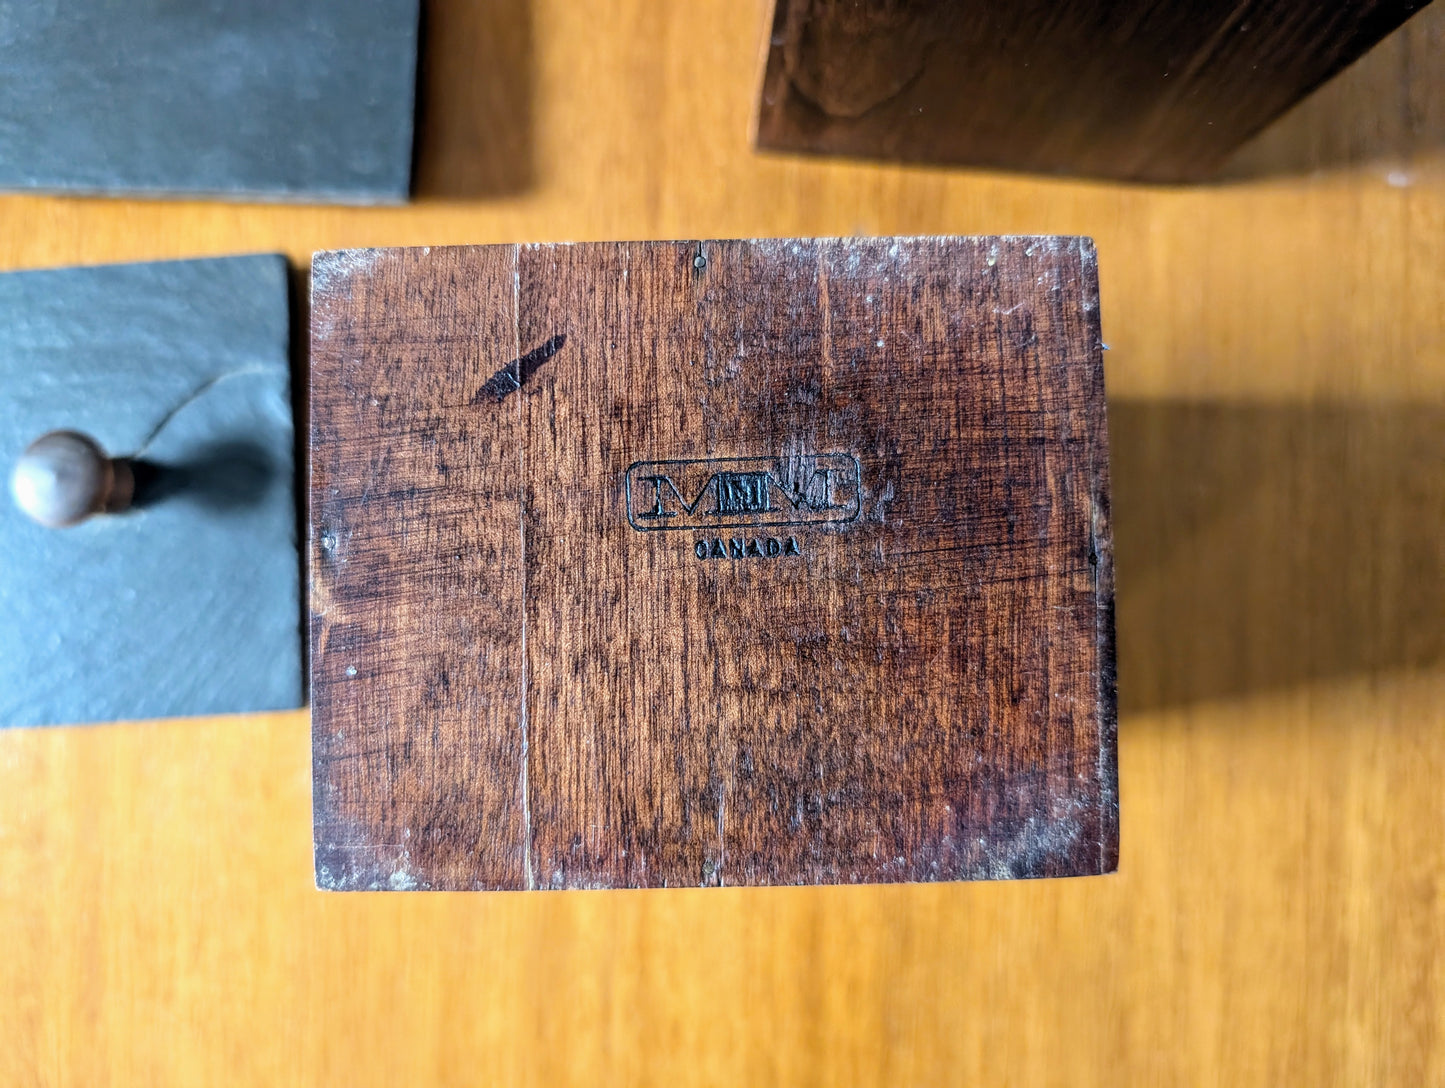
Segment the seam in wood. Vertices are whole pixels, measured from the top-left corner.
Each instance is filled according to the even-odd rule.
[[[525,517],[526,488],[525,465],[525,419],[522,396],[516,397],[518,417],[519,513],[520,603],[520,642],[519,717],[521,740],[520,777],[520,792],[523,811],[523,854],[526,890],[533,890],[535,886],[531,849],[532,839],[532,822],[529,791],[529,726],[527,708],[528,686],[527,631],[527,608],[526,597],[527,583]],[[520,244],[513,247],[514,326],[515,358],[520,359]]]
[[[718,838],[718,852],[714,876],[717,887],[726,887],[726,804],[728,789],[736,761],[728,756],[726,740],[727,736],[727,724],[726,715],[720,715],[717,745],[719,774],[717,830]],[[707,264],[703,248],[703,243],[700,239],[697,244],[698,260],[704,261],[700,271],[705,269]],[[701,294],[698,299],[699,310],[703,301]],[[706,293],[708,286],[704,285],[701,292]]]

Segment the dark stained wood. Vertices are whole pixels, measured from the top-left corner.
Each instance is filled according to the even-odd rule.
[[[1288,0],[777,0],[759,115],[758,142],[760,148],[1165,182],[1196,181],[1214,174],[1233,150],[1425,5],[1425,0],[1377,0],[1330,4]]]
[[[1112,871],[1117,855],[1113,598],[1106,434],[1094,245],[1079,238],[937,238],[468,247],[321,253],[313,270],[311,561],[317,882],[324,888],[538,888],[858,882],[1074,875]]]

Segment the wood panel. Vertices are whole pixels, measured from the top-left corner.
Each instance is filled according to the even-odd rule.
[[[318,257],[313,295],[312,484],[313,680],[318,884],[327,889],[515,889],[882,882],[1095,874],[1114,869],[1117,837],[1112,559],[1095,251],[1088,239],[1021,238],[637,243],[355,251]]]
[[[0,199],[0,267],[280,249],[302,262],[315,250],[359,246],[604,239],[944,233],[1085,233],[1097,239],[1110,421],[1119,614],[1121,845],[1119,874],[1101,879],[904,886],[468,895],[326,895],[313,888],[309,721],[302,713],[6,733],[0,754],[0,1083],[26,1085],[740,1084],[1337,1085],[1445,1083],[1445,791],[1445,690],[1442,436],[1445,432],[1445,163],[1437,123],[1445,111],[1441,4],[1424,11],[1330,93],[1349,108],[1297,117],[1292,151],[1219,188],[1164,191],[752,154],[763,4],[536,1],[445,6],[441,45],[475,81],[431,88],[433,108],[461,110],[422,149],[440,171],[474,151],[474,192],[388,211],[12,198]],[[479,62],[500,39],[510,79]],[[507,151],[499,164],[479,156],[493,130]]]

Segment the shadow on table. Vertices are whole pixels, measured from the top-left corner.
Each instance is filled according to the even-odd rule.
[[[534,51],[530,0],[423,0],[417,114],[417,131],[413,189],[418,198],[462,199],[511,195],[527,190],[534,182]]]
[[[1331,678],[1438,665],[1445,661],[1445,409],[1435,407],[1240,406],[1127,400],[1110,404],[1121,710],[1140,711],[1282,689]]]
[[[1305,99],[1237,151],[1218,177],[1225,182],[1371,166],[1390,172],[1406,184],[1413,168],[1445,155],[1445,3],[1426,7],[1349,68]]]

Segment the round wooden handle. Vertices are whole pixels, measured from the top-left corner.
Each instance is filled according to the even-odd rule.
[[[83,433],[71,431],[54,431],[41,436],[26,449],[16,464],[11,481],[12,492],[19,509],[39,524],[54,528],[74,525],[95,514],[119,511],[130,505],[134,490],[134,477],[128,460],[109,458],[96,441]]]

